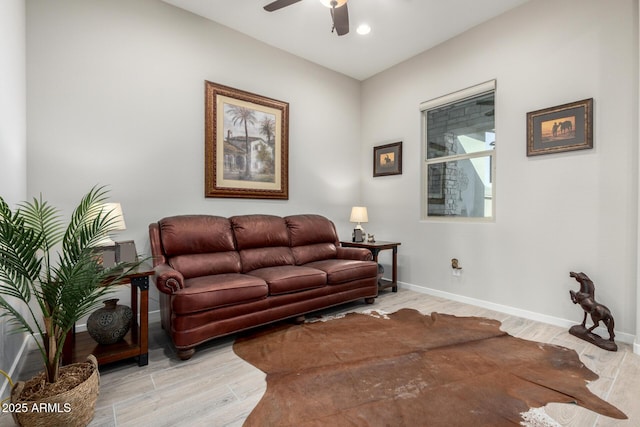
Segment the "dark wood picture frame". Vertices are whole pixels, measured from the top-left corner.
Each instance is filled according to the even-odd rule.
[[[593,148],[593,98],[592,98],[527,113],[527,156],[546,154]]]
[[[284,102],[207,81],[205,81],[205,197],[268,199],[288,199],[288,150],[289,128],[289,104]]]
[[[373,147],[373,176],[375,177],[402,174],[402,141]]]

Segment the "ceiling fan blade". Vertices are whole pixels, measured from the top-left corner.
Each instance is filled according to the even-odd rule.
[[[269,11],[267,12],[272,12],[291,5],[300,1],[302,0],[277,0],[264,6],[264,10]]]
[[[343,6],[336,8],[332,8],[332,17],[335,28],[338,36],[346,35],[349,31],[349,21],[347,5],[346,2]]]

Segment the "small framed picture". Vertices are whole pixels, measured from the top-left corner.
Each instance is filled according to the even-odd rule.
[[[373,177],[402,174],[402,142],[388,144],[374,147],[373,152]]]
[[[135,243],[132,239],[128,241],[124,241],[116,242],[115,251],[115,260],[117,263],[124,262],[137,262],[138,256],[136,250]]]
[[[364,237],[363,232],[361,229],[354,229],[354,237],[353,241],[355,242],[359,242],[360,243],[364,241]]]
[[[593,98],[527,113],[527,156],[546,154],[593,148]]]

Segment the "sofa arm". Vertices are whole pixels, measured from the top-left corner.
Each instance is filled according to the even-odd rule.
[[[163,263],[154,267],[156,281],[156,286],[161,293],[172,294],[179,290],[184,288],[184,277],[180,272],[174,269],[167,264]]]
[[[373,261],[373,255],[369,250],[365,248],[345,247],[340,246],[336,247],[337,251],[337,258],[342,259],[369,261]]]

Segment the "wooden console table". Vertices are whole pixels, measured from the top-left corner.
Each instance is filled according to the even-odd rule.
[[[369,242],[354,242],[344,241],[339,243],[344,247],[355,247],[369,249],[373,255],[374,261],[378,262],[378,255],[381,250],[393,250],[392,263],[392,279],[390,280],[381,278],[378,284],[380,290],[391,287],[393,292],[397,292],[397,248],[402,243],[396,242],[383,241]]]
[[[63,365],[85,361],[88,354],[93,354],[100,365],[130,358],[136,357],[140,367],[148,364],[148,300],[149,278],[155,272],[147,265],[142,265],[136,273],[126,275],[123,281],[114,286],[130,284],[131,292],[132,325],[129,331],[121,341],[110,345],[103,345],[96,343],[87,331],[76,333],[74,327],[67,338],[63,350],[62,361]],[[140,317],[138,324],[138,313]]]

